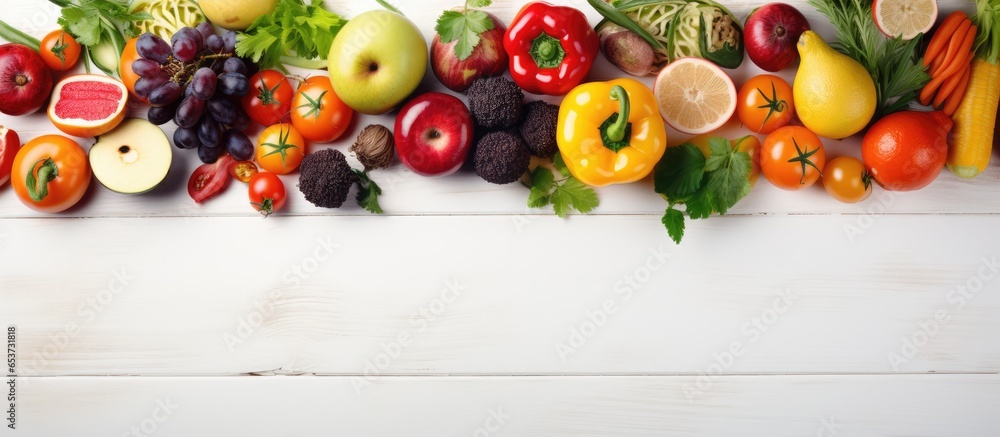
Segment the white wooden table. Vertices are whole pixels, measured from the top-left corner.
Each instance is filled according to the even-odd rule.
[[[525,206],[527,190],[517,184],[496,187],[467,172],[443,178],[423,178],[397,165],[372,177],[383,186],[385,216],[372,216],[353,205],[332,211],[312,207],[295,189],[296,175],[283,178],[292,195],[286,211],[265,220],[249,209],[244,188],[235,182],[223,196],[198,206],[188,198],[184,185],[198,161],[194,152],[178,150],[167,182],[143,196],[116,195],[94,182],[82,205],[57,216],[40,215],[21,205],[10,188],[0,186],[0,325],[17,327],[16,431],[3,427],[0,436],[163,435],[305,436],[309,435],[538,436],[680,435],[698,436],[1000,436],[1000,168],[997,158],[980,178],[966,182],[945,171],[928,189],[910,193],[876,192],[867,202],[852,206],[834,202],[817,186],[803,192],[783,192],[763,180],[728,216],[690,222],[684,244],[675,247],[658,220],[665,206],[648,182],[598,189],[601,205],[594,214],[563,219]],[[15,0],[3,4],[2,19],[38,37],[53,29],[58,10],[45,1]],[[397,2],[430,40],[436,15],[460,1]],[[0,120],[26,139],[56,131],[43,114]],[[349,17],[378,6],[372,1],[326,1],[329,9]],[[393,122],[391,116],[362,118],[334,147],[344,151],[364,124]],[[827,142],[828,155],[858,154],[858,138]],[[822,35],[832,40],[831,25],[800,0],[795,1]],[[522,1],[498,0],[490,10],[508,22]],[[601,58],[589,79],[602,80],[621,74]],[[732,74],[738,85],[760,71],[748,61]],[[726,3],[741,18],[760,1],[737,0]],[[942,11],[974,9],[971,2],[941,1]],[[583,0],[567,0],[597,23],[598,17]],[[441,88],[428,70],[424,89]]]

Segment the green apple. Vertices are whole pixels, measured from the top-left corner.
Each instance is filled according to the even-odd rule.
[[[335,91],[342,101],[358,112],[375,115],[386,113],[398,105],[418,87],[425,73],[428,60],[428,51],[426,42],[418,28],[409,19],[395,13],[379,9],[363,13],[352,19],[339,31],[332,45],[328,59],[328,70]]]
[[[150,191],[165,179],[172,161],[171,145],[163,131],[157,126],[143,119],[137,118],[128,118],[113,130],[97,138],[89,153],[89,159],[94,176],[106,187],[113,191],[128,194],[137,194]]]

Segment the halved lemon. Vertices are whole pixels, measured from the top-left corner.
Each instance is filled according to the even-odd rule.
[[[695,135],[710,132],[720,127],[735,113],[737,94],[733,81],[722,69],[709,61],[700,58],[686,57],[675,60],[662,69],[654,82],[653,91],[658,103],[661,116],[669,125],[678,131]]]
[[[110,131],[124,120],[128,93],[126,86],[121,81],[103,75],[89,74],[79,74],[66,77],[54,87],[48,110],[48,115],[53,124],[64,133],[79,137],[89,137],[98,136]]]
[[[935,24],[938,13],[937,0],[875,0],[872,7],[872,14],[874,21],[881,32],[890,37],[901,36],[903,40],[910,40],[920,33],[926,34]]]

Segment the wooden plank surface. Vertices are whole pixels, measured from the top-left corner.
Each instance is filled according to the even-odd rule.
[[[725,218],[692,224],[686,244],[676,248],[647,217],[576,217],[572,218],[476,217],[315,217],[77,220],[71,228],[62,220],[8,220],[0,253],[6,260],[0,284],[0,322],[18,325],[21,356],[37,358],[37,375],[312,373],[534,374],[700,372],[719,362],[721,373],[963,372],[1000,370],[998,256],[1000,234],[981,232],[997,222],[992,216],[883,216],[862,233],[855,216],[778,216]],[[733,361],[726,357],[733,342],[742,344]],[[911,351],[902,338],[921,343]],[[947,224],[947,232],[925,231]],[[971,285],[966,298],[957,289]]]
[[[720,376],[698,394],[696,377],[507,377],[485,378],[453,377],[383,377],[357,391],[350,377],[198,378],[186,377],[103,378],[81,377],[32,378],[20,405],[29,411],[60,411],[60,421],[36,414],[25,414],[19,430],[8,435],[56,436],[75,435],[130,435],[133,426],[143,435],[249,435],[286,436],[340,435],[501,436],[718,436],[827,437],[914,436],[993,437],[1000,424],[995,408],[1000,402],[1000,377],[993,375],[887,376]]]

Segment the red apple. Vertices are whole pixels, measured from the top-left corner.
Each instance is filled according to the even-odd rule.
[[[783,3],[769,3],[752,11],[746,20],[744,30],[745,48],[752,62],[764,70],[771,72],[776,72],[790,66],[798,57],[798,52],[796,46],[800,35],[805,31],[810,29],[809,23],[802,13],[793,6]]]
[[[487,13],[493,23],[493,28],[480,35],[480,43],[473,50],[470,56],[464,60],[459,59],[455,52],[455,46],[458,40],[447,43],[442,43],[439,36],[435,34],[431,47],[430,58],[433,72],[442,84],[455,92],[464,92],[476,78],[500,75],[507,69],[508,57],[503,47],[503,38],[507,27],[493,14]]]
[[[5,44],[0,47],[0,112],[15,116],[31,113],[41,108],[49,97],[53,88],[51,72],[39,54],[26,46],[19,44]]]
[[[396,151],[402,163],[416,173],[426,176],[437,176],[450,174],[458,169],[464,162],[470,150],[473,139],[473,122],[470,112],[462,101],[451,95],[438,92],[429,92],[416,97],[404,105],[396,119],[394,133]]]

